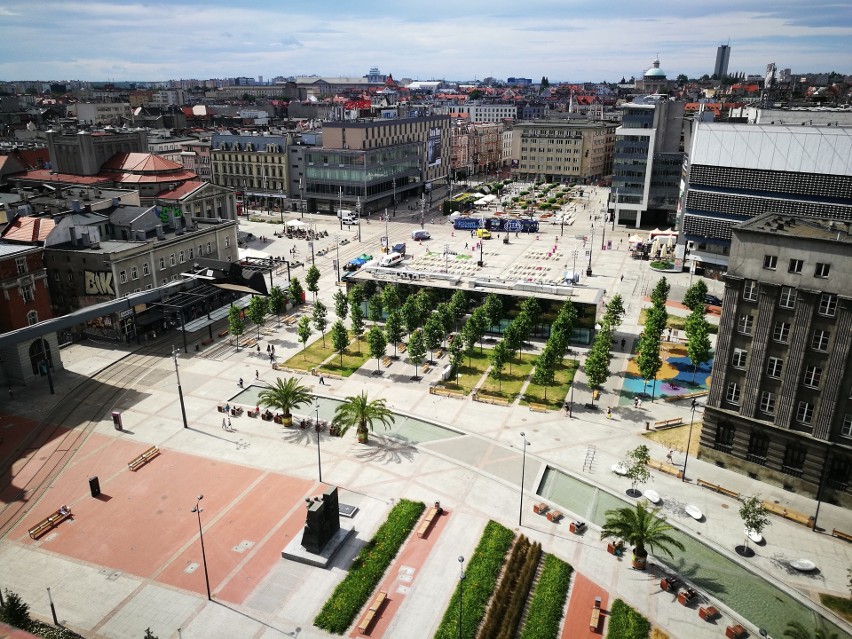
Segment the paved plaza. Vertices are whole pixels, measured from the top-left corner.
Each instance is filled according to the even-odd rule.
[[[37,618],[50,621],[49,586],[60,622],[88,637],[138,639],[148,626],[158,637],[325,637],[311,622],[357,552],[381,524],[398,498],[440,503],[446,511],[424,539],[412,534],[380,583],[390,597],[368,636],[393,638],[432,637],[459,578],[458,556],[470,557],[489,518],[523,533],[576,568],[562,637],[601,637],[588,629],[588,610],[599,595],[605,610],[617,597],[638,609],[672,637],[719,638],[733,620],[757,636],[759,628],[720,601],[710,599],[724,614],[715,624],[699,620],[697,607],[683,607],[658,586],[663,569],[655,562],[647,572],[632,571],[629,560],[608,554],[595,524],[581,536],[569,533],[567,524],[590,513],[569,511],[559,524],[531,511],[548,469],[558,469],[597,488],[604,495],[624,497],[630,483],[609,470],[639,443],[648,443],[654,460],[665,460],[667,449],[642,437],[645,422],[690,417],[689,402],[645,402],[639,410],[619,400],[641,310],[659,275],[629,256],[626,237],[636,229],[606,229],[615,250],[592,252],[593,277],[581,279],[578,297],[607,300],[616,292],[624,296],[627,315],[617,337],[627,339],[626,349],[614,351],[613,374],[602,394],[601,405],[614,408],[614,419],[582,407],[591,398],[583,373],[577,377],[574,415],[535,412],[517,404],[504,407],[428,394],[436,370],[415,382],[411,365],[398,360],[384,376],[375,376],[373,359],[346,380],[299,376],[320,398],[320,419],[331,419],[335,400],[364,391],[372,398],[384,398],[396,413],[436,423],[436,428],[408,424],[372,434],[369,444],[357,444],[352,431],[341,439],[319,434],[323,484],[318,481],[317,433],[246,417],[232,417],[233,432],[223,431],[217,405],[238,395],[237,379],[259,386],[285,374],[273,370],[264,352],[228,347],[225,340],[178,357],[188,428],[183,426],[171,348],[131,350],[110,344],[79,343],[61,351],[65,370],[55,376],[56,395],[36,384],[0,405],[0,459],[4,471],[0,507],[0,586],[19,593]],[[690,457],[686,482],[655,471],[651,485],[663,498],[663,512],[673,525],[781,587],[784,595],[818,607],[818,591],[846,596],[851,545],[775,516],[753,558],[742,559],[732,550],[744,540],[737,501],[695,485],[699,478],[809,514],[816,510],[814,501]],[[331,219],[309,220],[330,234],[314,246],[323,301],[333,310],[336,257],[343,263],[365,252],[377,255],[386,228],[392,244],[405,240],[416,261],[449,249],[477,260],[469,233],[456,231],[440,218],[425,224],[433,240],[417,244],[409,236],[420,220],[403,205],[388,225],[373,220],[361,224],[361,239]],[[571,226],[543,225],[540,233],[484,243],[484,268],[472,277],[535,276],[530,266],[553,263],[547,277],[572,269],[573,250],[585,255],[580,236],[590,234],[584,211],[599,211],[607,191],[599,189]],[[326,485],[340,486],[340,501],[359,509],[351,521],[356,532],[326,570],[282,560],[281,550],[302,532],[306,499],[322,494]],[[273,237],[276,225],[241,221],[241,230],[254,233],[248,248],[272,255],[311,260],[307,241]],[[274,344],[278,362],[300,352],[296,328],[267,319],[260,345]],[[26,531],[64,503],[74,515],[36,542]],[[850,512],[822,503],[819,527],[852,530]],[[126,464],[152,445],[162,453],[132,473]],[[212,602],[208,600],[195,505],[199,504]],[[670,275],[671,300],[681,300],[689,273]],[[791,560],[810,558],[819,569],[810,575],[790,570]],[[698,522],[683,512],[683,504],[697,505],[706,517]],[[96,499],[89,495],[90,477],[98,477],[102,494]],[[124,431],[113,429],[112,410],[122,411]],[[723,283],[708,280],[709,291],[720,296]],[[275,283],[286,285],[286,269],[274,275]],[[518,526],[522,464],[525,482]],[[522,457],[522,431],[531,445]],[[68,416],[60,425],[50,420],[59,413]],[[335,234],[350,241],[336,249]],[[291,272],[304,281],[303,268]]]

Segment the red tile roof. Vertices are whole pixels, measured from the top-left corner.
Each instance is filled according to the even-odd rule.
[[[2,238],[7,241],[27,243],[43,242],[56,225],[51,218],[41,217],[32,217],[26,216],[18,218],[6,227],[2,234]]]
[[[112,179],[98,176],[81,176],[72,174],[54,173],[48,170],[34,170],[15,176],[20,178],[49,183],[76,184],[81,185],[92,185],[105,184],[109,183]]]
[[[157,199],[172,200],[179,200],[195,191],[196,190],[203,187],[205,183],[197,180],[188,181],[179,186],[174,189],[170,189],[162,191],[155,196]]]
[[[111,157],[101,168],[102,171],[145,172],[160,172],[179,171],[183,169],[182,165],[151,153],[118,153]]]

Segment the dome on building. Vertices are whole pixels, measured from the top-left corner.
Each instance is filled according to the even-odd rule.
[[[659,59],[655,59],[653,63],[652,67],[647,70],[644,75],[645,78],[654,79],[666,79],[666,74],[660,67],[660,63]]]

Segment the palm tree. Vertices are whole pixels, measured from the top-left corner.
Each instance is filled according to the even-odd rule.
[[[359,443],[367,443],[369,432],[373,430],[374,423],[381,423],[387,429],[394,421],[393,413],[387,408],[385,399],[368,400],[366,392],[362,391],[360,395],[348,396],[343,403],[336,408],[332,424],[337,427],[341,436],[353,426],[357,427],[356,433]]]
[[[817,628],[812,635],[803,624],[795,621],[788,622],[783,636],[792,639],[838,639],[837,633],[830,633],[822,627]]]
[[[648,552],[646,545],[653,553],[658,549],[668,555],[672,555],[669,545],[682,551],[684,547],[682,543],[670,535],[669,531],[674,529],[662,518],[657,516],[659,509],[648,509],[641,503],[636,503],[635,508],[627,507],[606,511],[606,520],[601,532],[601,540],[610,538],[622,540],[633,546],[633,568],[644,569]]]
[[[292,423],[292,410],[305,404],[309,404],[312,400],[312,396],[306,387],[302,386],[298,378],[289,378],[285,383],[281,378],[277,378],[275,383],[260,391],[258,398],[259,404],[267,408],[274,408],[283,412],[282,424],[289,427]]]

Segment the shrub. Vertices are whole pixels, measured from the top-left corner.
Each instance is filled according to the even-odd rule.
[[[458,635],[459,622],[458,609],[459,587],[464,587],[463,598],[464,605],[462,621],[462,636],[474,637],[484,616],[486,607],[493,591],[507,552],[514,538],[514,532],[493,521],[489,521],[467,567],[465,578],[461,584],[457,585],[434,639],[455,639]]]
[[[526,623],[521,634],[521,639],[557,639],[570,584],[573,568],[565,562],[552,555],[546,555],[540,577],[531,599],[528,610]]]
[[[658,260],[650,262],[650,266],[652,268],[662,270],[669,270],[674,267],[672,262],[665,260]]]
[[[618,598],[612,604],[610,610],[608,626],[607,639],[649,639],[651,627],[649,620]]]
[[[23,630],[28,630],[32,623],[29,613],[29,605],[21,599],[20,595],[7,589],[4,593],[4,603],[0,610],[0,620],[10,625]]]
[[[389,513],[387,519],[377,531],[375,535],[360,551],[343,581],[339,584],[314,620],[314,625],[335,634],[342,634],[347,630],[377,586],[383,575],[414,527],[425,508],[425,504],[404,499],[399,501]]]
[[[531,544],[527,536],[521,536],[515,543],[481,630],[477,639],[500,639],[515,637],[525,602],[528,598],[529,592],[541,555],[541,546],[537,543]]]

